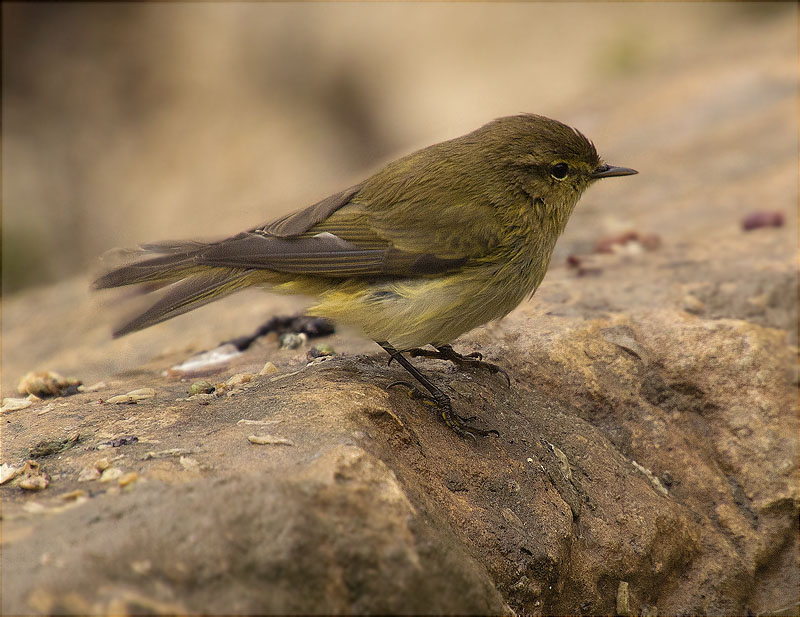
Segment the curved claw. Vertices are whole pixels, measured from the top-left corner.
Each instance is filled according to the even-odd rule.
[[[467,423],[473,418],[465,418],[455,413],[448,407],[442,411],[441,415],[445,423],[460,436],[463,438],[470,438],[477,443],[476,434],[480,436],[487,436],[493,434],[499,437],[499,431],[492,429],[483,429],[473,426]]]
[[[506,379],[508,388],[509,387],[511,387],[511,380],[509,374],[502,368],[496,365],[493,365],[496,369],[497,370],[492,372],[500,373]]]

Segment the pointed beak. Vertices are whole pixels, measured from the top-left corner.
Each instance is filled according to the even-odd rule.
[[[629,168],[612,166],[607,164],[602,164],[593,171],[591,175],[592,178],[604,178],[609,177],[633,175],[638,173],[638,171]]]

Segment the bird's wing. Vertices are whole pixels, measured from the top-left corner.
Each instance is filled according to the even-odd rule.
[[[321,232],[309,237],[281,238],[265,235],[255,232],[247,232],[210,246],[194,257],[194,263],[205,266],[271,270],[277,272],[331,277],[380,276],[409,277],[436,274],[460,268],[467,262],[467,258],[441,258],[429,253],[413,253],[394,248],[386,241],[371,241],[368,247],[362,246],[329,232]]]
[[[359,192],[357,186],[326,199],[305,209],[286,216],[274,222],[205,247],[193,256],[194,263],[207,266],[273,270],[277,272],[335,277],[411,277],[442,273],[460,268],[468,262],[468,256],[451,254],[440,256],[433,251],[419,250],[403,250],[395,247],[390,234],[383,233],[375,226],[369,208],[349,201]]]
[[[268,269],[280,272],[338,277],[367,276],[409,277],[436,274],[455,270],[489,253],[501,233],[492,208],[476,206],[474,199],[455,194],[452,203],[431,208],[424,198],[393,199],[374,193],[367,198],[360,192],[365,182],[327,198],[307,208],[285,216],[273,222],[207,248],[194,260],[202,265]],[[470,203],[468,211],[461,202]]]
[[[309,230],[315,225],[327,219],[338,210],[349,203],[362,187],[362,183],[330,196],[308,207],[296,212],[290,213],[272,222],[252,230],[254,233],[281,238],[286,238],[300,236]]]

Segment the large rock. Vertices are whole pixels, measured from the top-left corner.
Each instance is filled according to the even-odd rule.
[[[652,78],[633,79],[627,89],[599,96],[596,116],[629,156],[612,162],[639,167],[642,175],[593,189],[584,199],[536,298],[501,321],[464,336],[456,348],[479,351],[511,373],[511,388],[498,376],[415,359],[452,398],[456,411],[500,432],[500,436],[463,441],[439,421],[429,406],[385,385],[407,376],[377,348],[342,331],[327,340],[340,353],[327,361],[308,363],[308,346],[279,351],[275,337],[266,337],[206,379],[219,386],[234,375],[249,374],[210,394],[188,395],[192,381],[164,373],[192,353],[253,329],[260,319],[296,310],[291,300],[245,293],[123,340],[108,339],[114,311],[88,312],[86,276],[4,300],[4,396],[12,396],[16,379],[29,370],[54,370],[106,386],[3,413],[3,462],[15,468],[35,454],[47,488],[24,491],[18,479],[3,484],[3,608],[6,613],[212,613],[729,614],[796,612],[798,584],[797,255],[796,58],[777,43],[786,34],[784,23],[763,21],[753,38],[723,37],[688,69],[680,58]],[[628,243],[607,254],[591,254],[599,234],[628,227],[661,235],[661,246]],[[782,211],[786,226],[743,232],[739,218],[757,208]],[[111,397],[149,387],[136,404],[113,404]],[[749,73],[729,59],[738,52],[749,58]],[[267,359],[276,369],[258,374]]]

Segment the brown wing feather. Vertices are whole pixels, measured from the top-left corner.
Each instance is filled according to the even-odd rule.
[[[314,237],[282,238],[265,236],[258,233],[246,233],[211,246],[195,257],[195,263],[205,266],[271,270],[276,272],[336,277],[371,276],[392,276],[409,277],[440,273],[459,268],[467,262],[465,258],[443,259],[430,254],[409,253],[395,249],[384,241],[383,246],[363,247],[327,232],[322,232]]]
[[[329,217],[340,208],[349,203],[362,187],[363,182],[339,193],[330,196],[300,211],[288,214],[272,222],[253,230],[254,232],[276,237],[285,238],[298,236]]]

